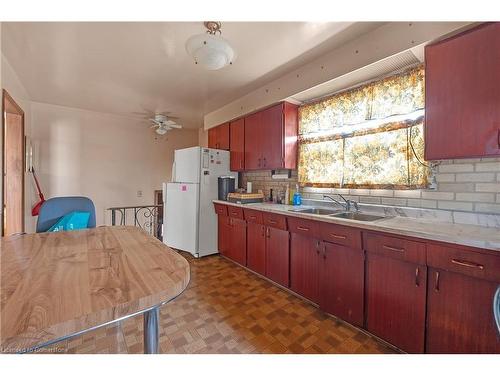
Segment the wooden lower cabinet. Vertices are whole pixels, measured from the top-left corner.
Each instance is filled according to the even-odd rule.
[[[381,338],[409,353],[424,353],[424,347],[426,302],[426,290],[427,270],[426,266],[403,261],[367,252],[366,259],[365,299],[366,303],[366,329]]]
[[[251,222],[247,222],[247,267],[256,272],[262,275],[266,275],[266,227],[261,224]]]
[[[218,223],[218,247],[219,253],[225,256],[228,256],[230,244],[231,229],[230,224],[230,218],[226,215],[220,214],[217,215]]]
[[[427,304],[427,325],[426,352],[432,353],[500,353],[500,335],[497,330],[493,313],[493,301],[494,295],[500,283],[467,276],[458,273],[429,268],[429,278]]]
[[[295,292],[313,302],[317,303],[319,299],[319,280],[318,275],[319,257],[321,245],[321,241],[313,237],[308,236],[295,233],[291,233],[290,244],[290,288]]]
[[[246,231],[246,221],[241,219],[229,218],[230,226],[229,246],[229,250],[227,256],[231,259],[240,264],[246,266],[247,262],[246,261],[247,254],[246,243],[247,236]]]
[[[266,227],[266,277],[283,286],[289,287],[289,261],[290,257],[289,250],[289,233],[288,231],[271,227]]]
[[[336,244],[325,242],[322,245],[322,250],[319,259],[319,305],[322,310],[357,326],[363,326],[364,298],[364,255],[362,249],[355,249]]]

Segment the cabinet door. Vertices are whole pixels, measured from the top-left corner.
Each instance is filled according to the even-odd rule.
[[[319,303],[321,309],[350,323],[359,326],[363,326],[364,300],[364,258],[363,251],[359,249],[355,249],[336,244],[324,242],[319,264]]]
[[[244,151],[245,123],[243,118],[230,123],[230,167],[231,171],[240,171],[244,170]]]
[[[258,112],[245,117],[244,138],[245,170],[254,170],[262,168],[262,152],[263,146],[262,123],[262,112]]]
[[[264,133],[260,141],[263,143],[262,162],[263,169],[272,169],[283,168],[283,151],[284,145],[283,122],[283,105],[279,104],[262,111],[262,129]]]
[[[230,127],[229,123],[224,123],[226,124],[219,125],[217,128],[217,148],[219,149],[226,150],[230,151]]]
[[[218,130],[217,132],[217,127],[213,127],[215,128],[210,128],[208,131],[208,148],[217,148],[217,136]]]
[[[266,277],[285,287],[289,287],[289,232],[287,231],[270,227],[266,227]]]
[[[425,50],[426,74],[425,93],[425,158],[429,160],[500,155],[500,67],[500,23],[490,23],[429,46]]]
[[[266,275],[266,247],[265,226],[261,224],[257,224],[252,222],[247,222],[247,266],[252,270],[262,275]]]
[[[231,229],[229,225],[229,217],[225,215],[217,215],[218,221],[218,247],[219,253],[225,256],[228,256],[231,234]]]
[[[231,231],[230,238],[230,246],[229,257],[236,262],[246,267],[246,222],[245,220],[230,218]]]
[[[493,310],[493,298],[499,284],[455,273],[430,268],[429,276],[427,311],[427,353],[500,353],[500,336],[495,325]]]
[[[367,330],[409,353],[423,353],[424,347],[426,292],[426,278],[427,270],[426,266],[418,265],[384,256],[367,253],[366,280],[366,326]]]
[[[318,265],[320,248],[321,242],[313,237],[295,233],[291,233],[290,244],[290,283],[291,289],[300,295],[314,302],[318,302]]]

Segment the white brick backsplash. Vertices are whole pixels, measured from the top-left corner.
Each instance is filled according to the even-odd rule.
[[[421,190],[364,189],[330,188],[318,188],[306,187],[302,188],[304,198],[317,199],[321,200],[324,194],[334,194],[339,193],[349,199],[369,204],[379,204],[427,208],[434,208],[450,210],[459,213],[465,212],[478,213],[491,213],[500,214],[500,158],[486,158],[478,159],[445,160],[440,163],[435,174],[436,181],[438,182],[436,190],[427,189]],[[297,171],[292,171],[292,178],[282,181],[272,180],[270,171],[253,171],[243,173],[242,185],[246,186],[246,181],[252,181],[255,191],[261,189],[268,195],[270,187],[276,190],[284,190],[287,185],[294,188],[297,181]]]
[[[398,190],[394,191],[394,197],[401,198],[420,198],[421,196],[421,191],[419,190]]]
[[[455,174],[451,174],[443,173],[441,174],[437,174],[436,176],[436,180],[438,183],[441,182],[455,182]]]
[[[476,184],[476,191],[479,192],[500,192],[500,183],[480,183]]]
[[[374,196],[387,197],[392,197],[394,196],[394,192],[393,190],[375,189],[371,189],[370,191],[370,195]]]
[[[456,175],[456,181],[459,182],[491,182],[495,180],[495,173],[459,173],[457,174]]]
[[[478,172],[500,172],[500,162],[480,162],[482,163],[477,163],[475,166],[475,170]]]
[[[500,204],[492,204],[482,203],[478,203],[476,204],[475,205],[475,211],[485,213],[491,213],[500,214]]]
[[[408,199],[408,205],[409,207],[428,208],[437,208],[437,201],[433,200],[417,199]]]
[[[457,193],[455,198],[459,201],[478,202],[495,202],[495,194],[493,193]]]
[[[382,198],[381,200],[382,204],[386,205],[401,206],[407,206],[407,201],[406,199],[396,198]]]
[[[439,172],[442,173],[449,173],[468,172],[473,172],[474,170],[474,165],[472,164],[445,164],[439,166]]]
[[[473,207],[473,203],[467,202],[447,201],[438,201],[438,208],[441,209],[453,210],[468,211],[472,211]]]
[[[467,183],[461,182],[463,183],[439,183],[438,186],[438,190],[442,192],[474,192],[475,188],[474,183]]]
[[[454,198],[454,193],[448,192],[436,192],[426,191],[422,191],[422,198],[425,199],[444,200],[453,200]]]

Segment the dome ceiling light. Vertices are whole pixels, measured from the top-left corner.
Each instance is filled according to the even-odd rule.
[[[208,21],[203,23],[207,29],[206,33],[195,35],[189,38],[186,43],[186,50],[190,56],[194,59],[196,65],[200,65],[208,70],[217,70],[233,63],[236,56],[234,51],[230,45],[225,39],[221,37],[221,22],[213,21]]]

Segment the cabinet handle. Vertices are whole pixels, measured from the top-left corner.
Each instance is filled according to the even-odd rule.
[[[258,167],[261,167],[261,160],[259,157],[258,162]]]
[[[437,292],[439,292],[439,281],[440,275],[439,271],[436,271],[435,278],[435,285],[434,290]]]
[[[463,260],[456,259],[452,259],[451,262],[454,264],[471,268],[477,268],[481,270],[485,269],[483,268],[485,267],[481,264],[471,262]]]
[[[238,212],[231,212],[231,215],[236,216],[238,216]]]
[[[266,158],[263,158],[263,162],[264,168],[266,166],[267,162],[266,163]]]
[[[317,241],[316,244],[316,251],[319,256],[320,250],[320,241]]]
[[[307,231],[305,232],[309,231],[309,228],[300,226],[295,227],[299,230],[303,231]]]
[[[249,216],[249,219],[254,220],[256,219],[256,216]]]
[[[261,234],[264,238],[265,234],[265,227],[263,226],[261,226]]]
[[[331,233],[330,232],[329,236],[337,239],[346,239],[347,237],[343,235],[338,235]]]
[[[277,224],[277,222],[273,220],[268,220],[269,223],[275,225],[273,224]]]
[[[270,229],[268,226],[266,229],[266,237],[269,238],[270,238]]]
[[[383,249],[384,248],[388,250],[394,251],[402,253],[404,253],[405,250],[402,248],[398,248],[386,245],[383,245]]]
[[[243,161],[244,160],[240,159],[240,169],[244,168],[243,167]]]
[[[499,335],[500,333],[500,285],[499,285],[495,293],[493,301],[493,307],[495,320],[497,327]]]
[[[327,258],[326,251],[326,245],[327,244],[323,243],[323,258],[325,259]]]
[[[497,143],[499,149],[500,147],[500,129],[499,127],[497,134]]]
[[[419,267],[416,267],[415,276],[415,284],[418,288],[419,284],[420,286],[419,281]]]

